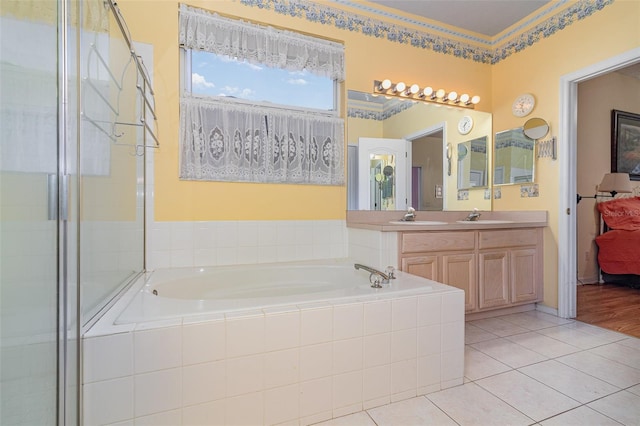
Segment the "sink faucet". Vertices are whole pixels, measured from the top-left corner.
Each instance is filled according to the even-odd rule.
[[[407,210],[407,212],[403,217],[401,220],[404,221],[415,221],[416,216],[415,210],[413,207],[409,207]]]
[[[395,278],[392,271],[388,274],[368,266],[356,263],[354,266],[356,270],[363,269],[371,273],[369,278],[372,288],[379,288],[383,287],[379,284],[388,284],[390,279]]]
[[[472,212],[465,218],[465,221],[477,221],[479,218],[481,214],[482,213],[479,213],[477,208],[474,208]]]

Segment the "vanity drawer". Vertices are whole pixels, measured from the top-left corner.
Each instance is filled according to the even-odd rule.
[[[485,249],[519,246],[532,246],[538,243],[538,229],[519,229],[517,230],[504,230],[480,231],[479,236],[479,249]]]
[[[401,253],[413,253],[435,251],[470,250],[474,250],[475,242],[475,232],[471,231],[463,232],[428,232],[402,233],[401,248]]]

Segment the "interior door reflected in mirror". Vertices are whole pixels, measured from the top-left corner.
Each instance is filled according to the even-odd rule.
[[[458,173],[457,180],[458,189],[463,189],[482,188],[486,187],[488,182],[487,175],[488,162],[487,151],[487,137],[483,136],[466,142],[459,143],[457,149],[457,169]]]
[[[535,141],[525,135],[523,128],[517,128],[496,133],[494,140],[494,147],[493,162],[494,166],[493,181],[494,185],[504,185],[513,184],[530,183],[534,181]]]
[[[359,138],[358,165],[359,174],[358,185],[359,189],[358,210],[391,210],[406,209],[406,186],[408,172],[406,164],[407,141],[393,139]]]

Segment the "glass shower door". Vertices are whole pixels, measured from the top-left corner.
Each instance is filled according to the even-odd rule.
[[[69,272],[75,262],[68,262],[68,252],[74,253],[74,227],[60,216],[60,211],[69,206],[60,202],[61,189],[68,188],[62,176],[71,173],[66,167],[65,144],[76,142],[75,137],[67,140],[61,130],[67,120],[65,109],[73,107],[61,101],[67,86],[73,84],[64,73],[67,49],[63,16],[66,11],[66,2],[53,0],[25,0],[18,2],[4,2],[0,14],[0,118],[2,123],[0,137],[0,390],[1,394],[0,425],[46,425],[75,423],[77,410],[77,353],[74,311],[77,287],[65,287],[75,279]]]

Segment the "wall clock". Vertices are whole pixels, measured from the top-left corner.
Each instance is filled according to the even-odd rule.
[[[473,126],[473,121],[472,117],[468,116],[464,116],[459,120],[458,125],[458,132],[461,134],[465,135],[469,133],[472,130]]]
[[[512,105],[512,111],[513,115],[519,117],[523,117],[529,114],[533,109],[535,105],[535,99],[533,95],[528,93],[526,93],[518,96],[514,101]]]

